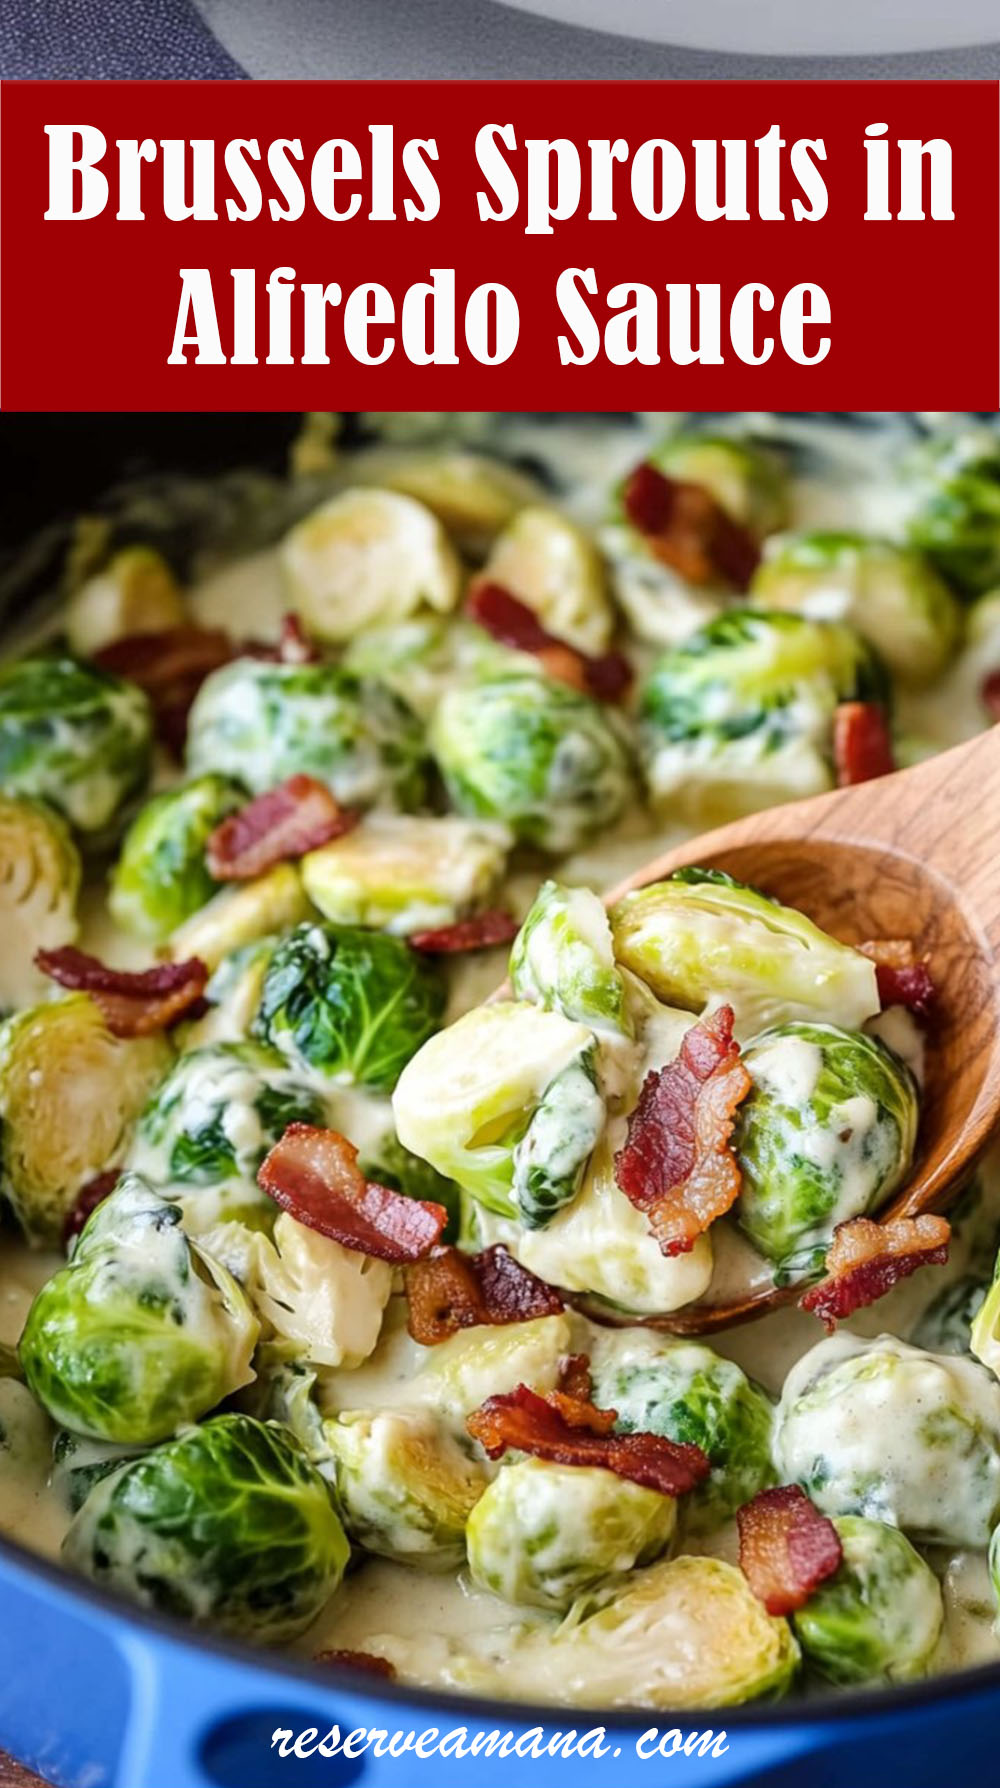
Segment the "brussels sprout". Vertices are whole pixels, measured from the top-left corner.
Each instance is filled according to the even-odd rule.
[[[632,794],[629,755],[613,719],[587,696],[532,670],[521,674],[487,678],[471,686],[449,689],[439,704],[431,724],[430,742],[454,806],[462,813],[505,822],[521,842],[555,854],[570,851],[620,817]]]
[[[257,1313],[279,1339],[295,1343],[313,1364],[331,1368],[355,1368],[372,1353],[378,1340],[393,1281],[392,1269],[387,1263],[349,1249],[282,1212],[274,1223],[273,1238],[230,1222],[203,1240],[244,1285]]]
[[[793,1617],[793,1627],[807,1659],[828,1679],[839,1684],[905,1681],[925,1675],[943,1624],[942,1591],[932,1571],[897,1527],[858,1516],[841,1516],[834,1522],[844,1551],[840,1568],[814,1591],[806,1605]]]
[[[975,596],[1000,581],[1000,438],[986,429],[939,436],[914,451],[903,473],[910,484],[911,502],[907,528],[909,542],[926,554],[961,595]]]
[[[945,1354],[965,1354],[971,1352],[971,1333],[974,1320],[987,1295],[988,1287],[981,1278],[971,1275],[964,1275],[939,1293],[925,1309],[910,1338],[915,1345],[925,1350]]]
[[[65,609],[65,631],[71,651],[79,657],[91,657],[121,637],[163,631],[182,624],[187,619],[183,597],[169,566],[159,553],[147,546],[124,547],[74,592]]]
[[[391,626],[371,628],[351,641],[340,660],[344,669],[361,678],[376,678],[391,687],[424,722],[428,724],[444,694],[454,686],[487,677],[508,674],[521,675],[535,667],[539,676],[544,674],[543,665],[526,654],[504,646],[472,621],[423,617]]]
[[[222,890],[171,935],[169,952],[174,961],[196,956],[215,971],[227,957],[307,919],[311,910],[297,867],[285,862],[251,881]]]
[[[57,948],[73,941],[77,934],[76,906],[81,876],[81,861],[68,829],[60,815],[39,802],[0,797],[0,1012],[32,1003],[50,985],[34,966],[35,953],[42,948]]]
[[[63,1545],[63,1560],[74,1569],[145,1607],[246,1639],[276,1643],[293,1638],[310,1624],[341,1580],[350,1550],[322,1478],[281,1427],[231,1413],[194,1427],[144,1457],[122,1465],[93,1488],[70,1527]]]
[[[508,1393],[524,1383],[542,1395],[556,1388],[562,1359],[572,1351],[573,1331],[566,1315],[554,1315],[505,1325],[474,1327],[460,1332],[427,1351],[425,1359],[408,1386],[408,1398],[416,1405],[430,1407],[462,1438],[466,1438],[465,1419],[490,1396]]]
[[[736,1212],[741,1227],[760,1252],[776,1264],[779,1283],[820,1272],[835,1227],[848,1219],[878,1209],[905,1179],[913,1159],[919,1114],[917,1085],[909,1069],[878,1038],[828,1025],[794,1022],[763,1033],[743,1053],[743,1061],[754,1085],[738,1113],[734,1141],[743,1179]]]
[[[332,643],[347,640],[370,625],[402,620],[425,606],[448,612],[458,603],[462,568],[437,517],[421,503],[397,491],[355,487],[335,495],[294,526],[281,545],[281,560],[290,602],[313,634]]]
[[[54,806],[89,843],[104,844],[112,834],[126,802],[146,784],[151,757],[152,725],[148,699],[138,687],[63,655],[22,659],[0,667],[0,785],[7,795],[41,799]]]
[[[152,1184],[169,1195],[184,1197],[188,1222],[204,1205],[202,1194],[191,1189],[211,1189],[209,1205],[223,1188],[228,1194],[227,1211],[245,1221],[268,1227],[275,1205],[256,1185],[256,1175],[263,1158],[291,1122],[323,1124],[325,1103],[315,1089],[294,1076],[282,1058],[252,1044],[226,1043],[190,1050],[180,1056],[141,1114],[129,1157],[130,1165]]]
[[[136,1456],[136,1448],[83,1438],[64,1429],[57,1433],[52,1450],[52,1467],[49,1480],[51,1487],[60,1497],[70,1512],[75,1514],[82,1505],[92,1488],[122,1464],[124,1460]]]
[[[305,922],[280,939],[267,965],[252,1031],[298,1067],[313,1069],[328,1077],[390,1091],[407,1062],[438,1027],[445,1006],[446,988],[439,969],[394,937],[348,927]]]
[[[799,1483],[827,1515],[857,1514],[892,1523],[918,1542],[984,1548],[1000,1511],[1000,1385],[973,1359],[926,1353],[886,1334],[870,1341],[842,1332],[816,1346],[796,1363],[785,1382],[776,1418],[775,1461],[781,1478]]]
[[[421,805],[425,791],[423,728],[398,695],[375,679],[361,679],[330,663],[294,665],[243,657],[211,674],[203,684],[190,713],[187,740],[187,768],[193,776],[213,771],[244,783],[256,795],[295,773],[308,773],[327,784],[342,805],[366,806],[379,802],[410,808]]]
[[[150,1445],[210,1410],[253,1377],[250,1362],[259,1328],[242,1291],[230,1274],[185,1235],[179,1210],[130,1172],[92,1214],[79,1237],[71,1261],[44,1284],[32,1303],[18,1348],[28,1386],[56,1422],[80,1435],[127,1445]]]
[[[121,1158],[136,1117],[172,1060],[171,1046],[162,1035],[133,1039],[115,1038],[91,997],[81,993],[25,1010],[0,1027],[0,1186],[31,1245],[57,1247],[80,1190],[93,1176]]]
[[[206,866],[204,849],[215,826],[242,805],[246,797],[238,784],[223,776],[207,774],[176,788],[166,790],[147,802],[126,833],[112,877],[108,905],[113,918],[124,930],[160,943],[206,904],[218,888]]]
[[[448,1221],[441,1237],[442,1242],[453,1242],[458,1239],[461,1207],[461,1191],[455,1181],[441,1174],[431,1165],[404,1147],[392,1129],[359,1153],[359,1166],[366,1177],[412,1198],[441,1205],[448,1211]]]
[[[727,513],[761,539],[784,525],[788,512],[787,482],[783,462],[776,452],[757,442],[697,432],[681,432],[666,439],[648,455],[649,462],[668,477],[704,486]]]
[[[884,679],[870,648],[847,627],[787,613],[738,608],[721,615],[659,658],[644,683],[639,696],[639,752],[652,800],[658,808],[674,807],[702,823],[721,821],[787,800],[824,792],[832,787],[832,724],[835,707],[847,700],[884,700]]]
[[[706,1533],[719,1526],[756,1493],[776,1481],[771,1458],[772,1407],[765,1393],[734,1363],[696,1342],[670,1339],[637,1329],[595,1332],[590,1353],[594,1400],[599,1407],[617,1410],[617,1432],[652,1432],[679,1443],[693,1443],[709,1456],[712,1474],[684,1499],[683,1516],[686,1533]]]
[[[669,1545],[676,1522],[676,1500],[602,1469],[560,1465],[529,1457],[503,1467],[469,1515],[467,1534],[469,1568],[474,1581],[509,1602],[564,1612],[579,1595],[613,1584],[635,1566],[653,1562]]]
[[[599,654],[608,647],[614,627],[614,615],[606,593],[606,578],[600,554],[586,533],[558,510],[540,505],[522,508],[495,542],[482,572],[482,581],[504,587],[533,610],[546,629],[585,652]]]
[[[880,1009],[874,964],[861,953],[821,932],[806,916],[717,871],[691,868],[627,895],[611,912],[615,956],[663,999],[694,1012],[721,999],[733,1007],[738,1033],[747,1037],[762,1029],[797,1019],[820,1019],[856,1031]]]
[[[630,1035],[633,1027],[627,1003],[624,979],[615,964],[607,911],[598,897],[586,888],[568,888],[551,880],[542,884],[513,944],[510,961],[510,981],[518,999],[529,1000],[599,1031]]]
[[[954,595],[933,568],[918,552],[856,533],[811,532],[780,537],[771,543],[751,585],[751,598],[760,608],[795,612],[814,620],[847,622],[876,649],[891,672],[907,683],[922,684],[943,672],[957,647],[961,629],[961,614]]]
[[[349,1537],[368,1552],[434,1570],[458,1569],[465,1561],[465,1526],[470,1513],[487,1486],[485,1471],[466,1454],[452,1434],[428,1411],[355,1411],[325,1420],[323,1429],[337,1505]]]
[[[353,464],[358,480],[384,485],[416,500],[434,513],[463,552],[475,559],[481,558],[496,534],[509,523],[518,510],[538,497],[538,485],[514,467],[480,454],[450,451],[397,454],[377,450],[369,456],[359,456]]]
[[[571,1197],[603,1120],[603,1103],[594,1078],[594,1039],[587,1028],[523,1002],[498,1001],[468,1012],[454,1024],[430,1039],[401,1074],[393,1098],[394,1117],[400,1142],[502,1217],[536,1214]]]
[[[377,927],[400,936],[449,924],[486,901],[503,874],[510,838],[504,827],[487,822],[463,820],[456,817],[416,817],[373,812],[353,831],[304,857],[301,868],[305,892],[325,917],[338,923]]]
[[[717,1558],[685,1556],[654,1564],[632,1575],[607,1606],[600,1591],[593,1599],[582,1598],[554,1633],[549,1628],[517,1638],[500,1671],[470,1655],[457,1659],[451,1674],[456,1687],[538,1700],[539,1694],[567,1706],[684,1710],[729,1706],[759,1698],[777,1698],[789,1688],[801,1657],[788,1621],[768,1615],[737,1568]]]

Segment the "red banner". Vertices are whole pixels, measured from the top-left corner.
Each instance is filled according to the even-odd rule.
[[[6,409],[582,408],[995,408],[999,389],[998,104],[996,83],[17,83],[3,90],[1,393]]]

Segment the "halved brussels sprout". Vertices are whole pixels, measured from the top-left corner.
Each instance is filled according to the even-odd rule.
[[[841,1516],[834,1523],[844,1551],[839,1570],[815,1589],[804,1607],[793,1616],[793,1626],[807,1660],[829,1680],[839,1684],[906,1681],[925,1675],[943,1624],[942,1592],[934,1573],[896,1526],[856,1516]]]
[[[62,655],[19,659],[0,668],[0,784],[7,795],[42,799],[58,810],[87,842],[104,844],[113,833],[125,805],[146,783],[151,759],[152,725],[148,699],[137,686]]]
[[[469,1655],[456,1660],[451,1676],[455,1686],[572,1706],[683,1710],[722,1707],[785,1694],[801,1660],[798,1646],[787,1620],[768,1615],[737,1568],[716,1558],[685,1556],[651,1565],[630,1577],[607,1606],[601,1593],[581,1599],[558,1629],[527,1633],[515,1642],[500,1671]]]
[[[433,1409],[465,1440],[465,1419],[490,1396],[511,1392],[523,1383],[542,1395],[556,1388],[562,1359],[572,1351],[573,1332],[569,1318],[560,1314],[499,1326],[482,1326],[463,1330],[428,1351],[417,1373],[410,1379],[407,1389],[408,1402]]]
[[[206,841],[217,825],[246,801],[244,790],[228,777],[208,773],[181,786],[161,792],[146,803],[127,830],[111,880],[108,904],[113,919],[129,932],[159,943],[203,907],[218,890],[205,862]]]
[[[0,1012],[32,1003],[50,985],[33,964],[38,949],[54,949],[72,942],[78,934],[76,906],[81,876],[81,859],[63,818],[42,803],[0,796]]]
[[[93,1487],[65,1537],[62,1556],[69,1566],[142,1606],[254,1641],[278,1643],[293,1638],[308,1626],[340,1583],[350,1550],[323,1479],[280,1426],[229,1413],[192,1428],[143,1457],[120,1467]]]
[[[425,791],[424,729],[398,696],[375,678],[361,679],[335,665],[323,662],[295,665],[242,657],[211,674],[203,683],[189,715],[186,766],[193,777],[212,771],[243,783],[257,795],[295,773],[308,773],[328,785],[338,800],[346,806],[367,806],[377,802],[409,808],[421,805]]]
[[[785,1382],[776,1418],[775,1461],[783,1480],[798,1482],[822,1511],[830,1515],[858,1514],[894,1524],[918,1542],[984,1548],[1000,1513],[1000,1385],[973,1359],[926,1353],[887,1334],[869,1341],[842,1331],[814,1348],[795,1364]]]
[[[467,1534],[469,1568],[474,1581],[509,1602],[564,1612],[578,1596],[613,1584],[635,1566],[652,1563],[669,1545],[676,1523],[676,1500],[602,1469],[561,1465],[529,1457],[504,1466],[469,1515]]]
[[[318,923],[304,923],[280,938],[268,962],[252,1032],[299,1068],[313,1069],[325,1076],[390,1091],[407,1062],[436,1030],[444,1011],[447,990],[439,969],[400,940],[385,934]]]
[[[353,1369],[367,1359],[376,1346],[394,1278],[389,1264],[347,1248],[282,1212],[276,1219],[272,1238],[233,1223],[203,1239],[243,1284],[259,1316],[279,1339],[294,1343],[310,1362],[323,1367]]]
[[[770,544],[751,585],[751,598],[760,608],[795,612],[813,620],[846,622],[875,647],[891,672],[905,682],[919,685],[942,673],[953,655],[961,632],[961,614],[954,595],[928,561],[919,552],[856,533],[814,532],[781,536]]]
[[[534,670],[450,689],[440,701],[430,726],[430,743],[454,806],[462,813],[505,822],[521,842],[555,854],[570,851],[620,817],[632,793],[631,769],[619,722],[587,696]]]
[[[334,922],[380,928],[401,936],[451,923],[487,900],[503,874],[510,837],[505,828],[489,822],[464,820],[456,817],[416,817],[372,812],[351,832],[304,857],[301,868],[305,892],[323,915]]]
[[[482,581],[503,586],[534,611],[547,631],[588,653],[599,654],[608,647],[614,628],[614,616],[606,591],[606,578],[601,556],[591,538],[574,522],[554,508],[536,505],[522,508],[495,541],[482,572]]]
[[[836,1225],[879,1208],[904,1181],[912,1163],[919,1117],[918,1088],[911,1071],[878,1038],[832,1025],[794,1022],[763,1032],[743,1053],[743,1061],[754,1085],[740,1108],[733,1140],[743,1177],[736,1218],[756,1248],[776,1265],[778,1283],[819,1273]]]
[[[343,642],[369,626],[402,620],[424,607],[450,612],[457,604],[461,583],[461,567],[440,522],[427,506],[397,491],[361,487],[340,492],[296,524],[281,544],[281,560],[290,602],[311,632],[330,642]]]
[[[167,630],[183,623],[187,617],[182,593],[167,562],[153,548],[137,545],[120,549],[102,568],[91,575],[70,597],[64,615],[66,636],[72,653],[84,658],[96,655],[102,648],[123,637]]]
[[[542,884],[513,944],[510,960],[510,982],[518,999],[531,1001],[599,1031],[631,1035],[633,1027],[623,977],[615,963],[608,913],[599,898],[587,888],[570,888],[550,880]]]
[[[493,639],[482,627],[458,617],[447,620],[426,616],[393,625],[373,628],[352,639],[340,659],[344,669],[361,678],[376,678],[391,687],[425,723],[429,723],[444,693],[458,684],[504,674],[520,675],[534,668],[543,675],[542,663]]]
[[[475,453],[442,450],[401,454],[376,451],[369,456],[359,456],[355,463],[359,478],[399,491],[430,509],[463,551],[474,559],[480,559],[499,530],[507,525],[520,508],[538,498],[538,487],[529,477],[506,463]]]
[[[324,1420],[323,1431],[338,1508],[350,1539],[368,1552],[432,1570],[454,1570],[465,1563],[465,1522],[487,1485],[486,1474],[431,1412],[417,1411],[354,1411]]]
[[[986,1298],[989,1287],[983,1279],[973,1275],[964,1275],[937,1295],[923,1312],[910,1337],[913,1344],[925,1350],[945,1354],[965,1354],[972,1351],[971,1334],[974,1320]]]
[[[1000,581],[1000,440],[993,431],[969,429],[958,434],[941,434],[914,451],[903,471],[910,488],[911,502],[907,531],[910,542],[926,554],[955,588],[965,596],[975,596]]]
[[[651,797],[657,808],[674,808],[705,824],[719,822],[787,800],[824,792],[832,787],[832,723],[836,706],[847,700],[884,700],[884,677],[869,646],[845,626],[781,612],[738,608],[719,616],[656,660],[639,697],[639,751]]]
[[[123,1446],[83,1437],[66,1430],[59,1430],[53,1443],[51,1472],[49,1478],[50,1486],[61,1498],[71,1513],[77,1513],[94,1485],[117,1469],[126,1459],[135,1458],[137,1449],[133,1446]]]
[[[214,1210],[223,1191],[227,1213],[254,1226],[269,1227],[275,1208],[272,1200],[257,1187],[256,1175],[263,1158],[291,1122],[323,1124],[327,1107],[315,1087],[296,1077],[282,1058],[253,1044],[233,1042],[189,1050],[181,1055],[142,1112],[129,1154],[129,1165],[166,1195],[180,1197],[189,1227],[201,1232],[217,1218],[206,1216],[206,1205]]]
[[[230,957],[308,918],[311,908],[297,866],[283,862],[256,879],[223,889],[170,936],[168,953],[176,961],[196,956],[215,971]],[[252,960],[260,968],[261,958],[254,956]]]
[[[0,1029],[0,1186],[29,1242],[35,1246],[58,1246],[68,1217],[84,1184],[122,1157],[135,1119],[173,1059],[170,1045],[162,1035],[133,1039],[115,1038],[92,999],[82,992],[28,1009],[12,1017]]]
[[[727,513],[761,539],[784,525],[788,514],[788,493],[785,467],[779,454],[761,442],[695,431],[683,431],[667,438],[648,454],[649,462],[665,475],[705,487]]]
[[[32,1303],[18,1349],[28,1386],[56,1422],[78,1434],[127,1445],[148,1445],[165,1438],[185,1422],[196,1420],[254,1377],[250,1362],[260,1329],[246,1297],[230,1274],[184,1234],[178,1209],[130,1172],[92,1214],[82,1231],[70,1262],[45,1283]]]
[[[401,1074],[393,1096],[393,1113],[400,1142],[500,1216],[517,1216],[519,1193],[529,1191],[530,1170],[534,1168],[539,1195],[547,1201],[556,1180],[564,1186],[582,1170],[581,1150],[591,1148],[604,1110],[592,1075],[593,1035],[586,1027],[524,1002],[497,1001],[471,1011],[425,1043]]]
[[[594,1400],[598,1407],[617,1410],[617,1432],[651,1432],[683,1444],[694,1444],[707,1454],[712,1466],[711,1475],[685,1498],[682,1509],[685,1533],[706,1533],[719,1526],[762,1489],[776,1481],[771,1456],[773,1409],[768,1397],[736,1364],[698,1342],[668,1339],[644,1330],[595,1330],[590,1355]]]
[[[820,1019],[855,1031],[881,1010],[874,964],[860,952],[831,938],[802,914],[717,871],[691,868],[625,896],[610,914],[616,958],[646,982],[660,998],[694,1012],[721,1001],[733,1006],[738,1034],[745,1038],[764,1028],[794,1020]]]

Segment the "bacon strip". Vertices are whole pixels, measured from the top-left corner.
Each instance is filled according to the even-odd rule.
[[[464,953],[510,943],[519,931],[518,923],[507,911],[492,909],[440,928],[425,930],[414,933],[408,939],[409,944],[420,953],[433,955]]]
[[[563,1396],[570,1397],[582,1402],[591,1402],[592,1384],[589,1356],[584,1353],[566,1355],[560,1362],[557,1389]]]
[[[667,1256],[690,1251],[696,1239],[733,1205],[740,1191],[741,1175],[737,1159],[729,1144],[738,1105],[746,1098],[752,1084],[732,1034],[733,1010],[726,1005],[686,1031],[677,1060],[647,1075],[637,1104],[628,1121],[627,1139],[614,1161],[616,1183],[632,1204],[646,1213],[662,1252]]]
[[[656,557],[691,584],[703,586],[723,581],[736,590],[745,591],[760,560],[759,546],[749,530],[733,519],[704,486],[670,477],[644,461],[630,473],[622,493],[625,512],[632,525],[643,535]]]
[[[191,623],[155,633],[129,635],[110,643],[95,655],[95,664],[142,687],[151,703],[157,736],[177,757],[183,753],[189,711],[199,688],[209,674],[238,656],[238,647],[222,629],[203,629]]]
[[[632,683],[632,667],[622,654],[613,652],[597,656],[589,655],[549,632],[541,623],[534,610],[501,585],[484,581],[476,586],[467,599],[466,613],[480,626],[503,644],[538,657],[548,674],[602,701],[610,702],[620,700]]]
[[[258,1171],[258,1185],[299,1222],[357,1252],[397,1264],[417,1261],[436,1244],[449,1216],[443,1205],[413,1199],[365,1178],[357,1165],[358,1150],[337,1131],[293,1122],[270,1151]]]
[[[301,857],[353,829],[360,817],[356,810],[342,809],[327,786],[306,774],[297,774],[251,801],[234,814],[223,820],[210,835],[206,847],[206,866],[216,881],[237,881],[254,879],[279,863]]]
[[[393,1680],[397,1675],[396,1669],[391,1660],[371,1653],[347,1649],[335,1648],[320,1651],[314,1654],[313,1662],[336,1667],[343,1665],[354,1669],[361,1670]]]
[[[803,1607],[817,1587],[838,1570],[843,1557],[841,1542],[833,1523],[819,1512],[801,1488],[792,1484],[763,1490],[737,1511],[740,1567],[753,1593],[771,1615],[786,1616]]]
[[[895,769],[890,731],[884,708],[878,703],[856,701],[840,703],[835,712],[833,727],[833,755],[837,787],[853,786],[890,773]]]
[[[610,1432],[617,1412],[596,1410],[593,1405],[555,1392],[544,1398],[522,1383],[512,1392],[490,1397],[466,1421],[468,1431],[494,1460],[511,1448],[556,1463],[602,1468],[664,1494],[676,1497],[692,1489],[710,1473],[710,1461],[700,1448],[644,1432],[619,1435]]]
[[[160,964],[138,973],[111,969],[97,958],[70,945],[54,950],[39,950],[33,959],[40,970],[66,989],[87,992],[99,1007],[112,1034],[126,1039],[157,1033],[190,1016],[200,1004],[210,972],[199,958]]]
[[[995,722],[1000,722],[1000,668],[986,675],[980,686],[980,698],[991,720]]]
[[[439,1247],[405,1271],[405,1286],[409,1304],[409,1333],[420,1343],[432,1347],[464,1328],[482,1325],[500,1326],[559,1313],[565,1305],[557,1292],[519,1264],[503,1245],[498,1244],[472,1256],[452,1246]]]
[[[899,1217],[880,1223],[861,1216],[838,1225],[826,1257],[827,1278],[810,1288],[800,1300],[800,1308],[817,1315],[831,1334],[839,1321],[877,1301],[898,1282],[921,1267],[947,1262],[951,1229],[948,1220],[937,1215],[925,1214],[914,1217]]]
[[[67,1246],[72,1238],[81,1231],[92,1212],[114,1189],[118,1182],[121,1169],[115,1168],[97,1174],[81,1188],[73,1206],[67,1215],[63,1227],[63,1241]]]
[[[912,941],[906,938],[865,941],[856,947],[876,964],[877,987],[882,1007],[901,1005],[924,1017],[928,1016],[937,992],[927,958],[916,959]]]

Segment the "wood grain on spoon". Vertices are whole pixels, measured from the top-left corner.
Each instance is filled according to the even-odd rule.
[[[917,766],[862,785],[756,814],[686,843],[649,863],[606,896],[607,905],[687,864],[721,869],[804,912],[832,936],[855,945],[869,939],[905,938],[930,959],[937,995],[928,1044],[918,1152],[909,1181],[878,1218],[942,1210],[967,1181],[1000,1117],[1000,727]],[[703,1333],[759,1316],[779,1304],[794,1301],[804,1288],[799,1284],[777,1290],[766,1286],[726,1305],[706,1300],[666,1316],[646,1319],[646,1325],[685,1335]]]

